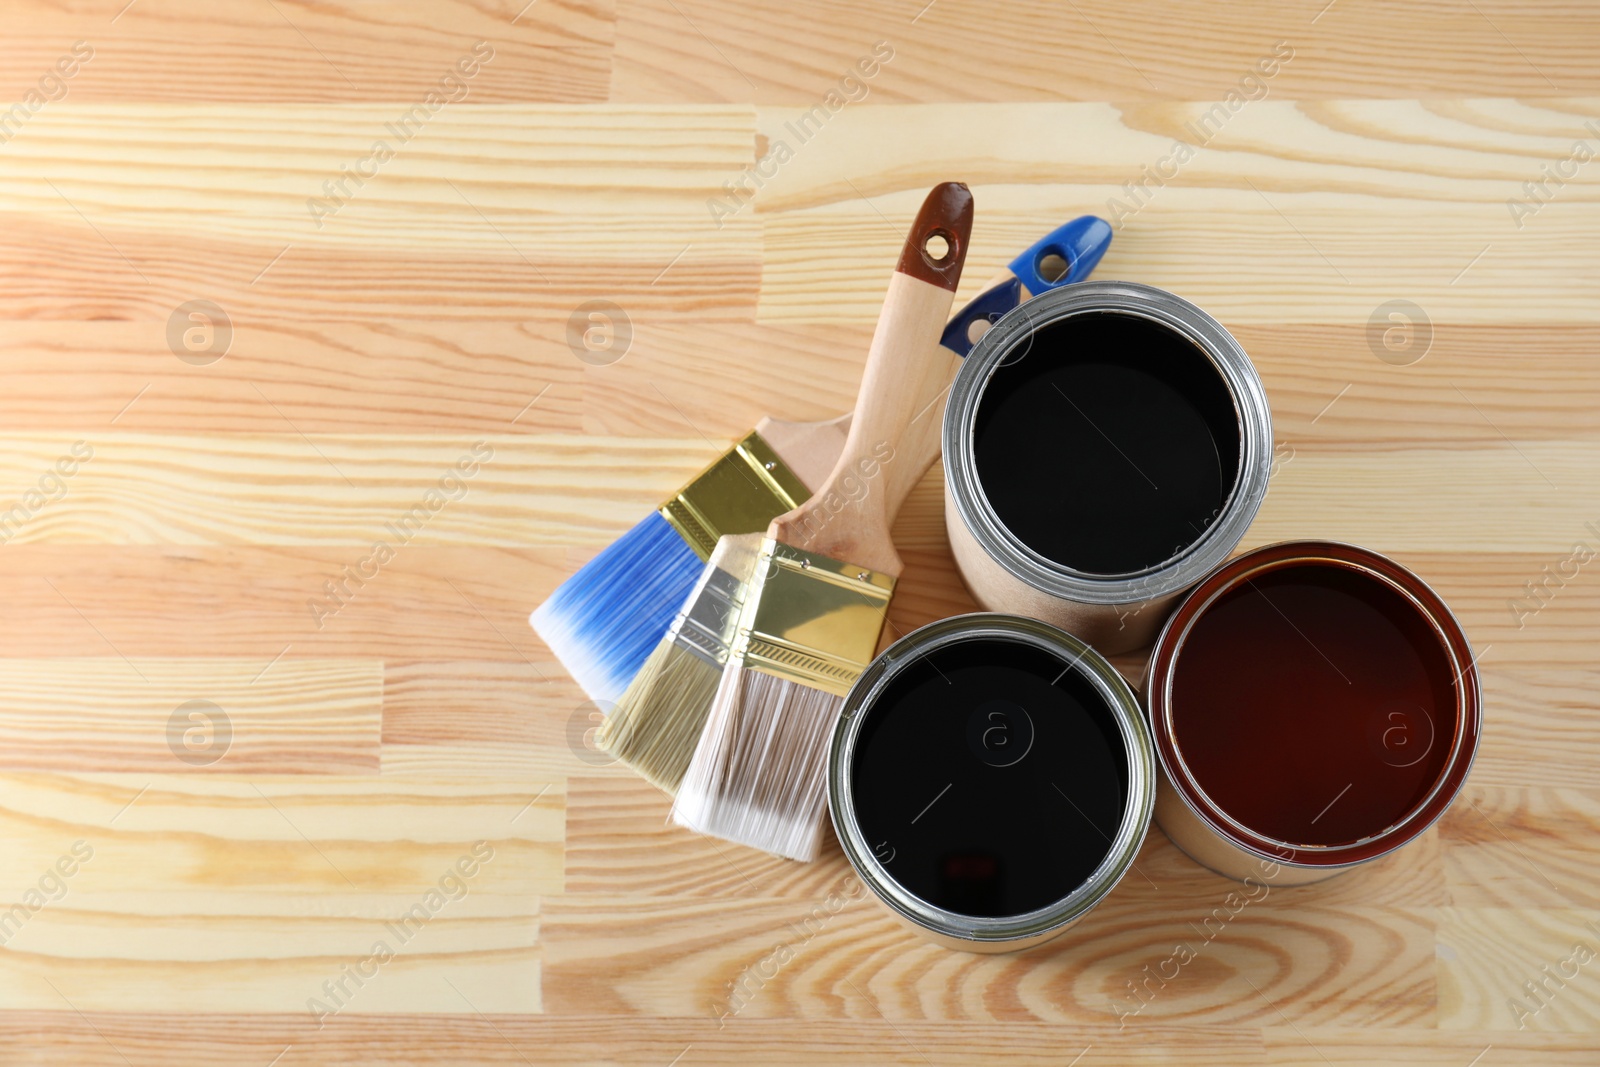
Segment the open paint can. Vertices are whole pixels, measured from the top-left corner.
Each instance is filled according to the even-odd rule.
[[[1148,645],[1177,597],[1233,552],[1264,498],[1272,455],[1270,413],[1262,383],[1249,359],[1227,330],[1198,307],[1166,291],[1129,282],[1085,282],[1041,294],[1001,317],[968,354],[953,384],[943,430],[947,526],[955,560],[973,597],[985,608],[1018,612],[1054,623],[1110,654]]]
[[[842,848],[863,883],[901,920],[942,945],[975,952],[1003,952],[1029,947],[1057,936],[1102,899],[1129,870],[1147,831],[1154,803],[1155,767],[1150,737],[1135,696],[1123,678],[1086,643],[1047,623],[1008,615],[972,614],[931,623],[899,640],[873,662],[849,692],[834,733],[829,766],[829,807]]]
[[[1200,863],[1232,878],[1269,875],[1279,885],[1310,883],[1394,851],[1425,831],[1457,796],[1473,760],[1481,731],[1481,692],[1469,644],[1444,602],[1418,576],[1375,552],[1332,542],[1289,542],[1241,554],[1202,581],[1172,614],[1153,651],[1143,693],[1162,770],[1155,819],[1172,841]]]

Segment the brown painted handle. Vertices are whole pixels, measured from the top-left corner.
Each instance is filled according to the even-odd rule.
[[[849,434],[837,465],[810,501],[773,521],[768,534],[787,544],[897,577],[903,567],[890,538],[890,523],[905,496],[938,454],[940,401],[951,382],[954,356],[938,344],[965,261],[973,214],[972,195],[964,184],[952,182],[935,187],[925,200],[909,234],[887,292],[869,352]],[[937,258],[927,246],[937,237],[945,249]]]

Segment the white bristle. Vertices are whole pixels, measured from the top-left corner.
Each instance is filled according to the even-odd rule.
[[[810,861],[817,855],[824,815],[827,753],[844,698],[747,668],[737,659],[725,670],[696,751],[678,789],[670,818],[678,825],[792,859]]]

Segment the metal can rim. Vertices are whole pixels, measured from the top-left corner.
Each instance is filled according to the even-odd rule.
[[[1066,928],[1106,896],[1131,868],[1151,823],[1155,796],[1155,755],[1152,739],[1136,696],[1121,675],[1087,643],[1056,627],[1036,619],[998,613],[970,613],[933,622],[905,635],[878,656],[849,691],[835,727],[829,754],[828,797],[830,816],[846,856],[858,877],[895,913],[926,931],[959,941],[990,944],[1031,941]],[[884,868],[865,839],[855,814],[850,770],[866,710],[903,669],[923,654],[961,642],[983,638],[1019,641],[1061,656],[1075,667],[1105,701],[1122,735],[1128,772],[1128,790],[1121,823],[1106,855],[1084,882],[1052,905],[1016,916],[990,917],[970,916],[935,907],[906,890]]]
[[[1019,305],[996,322],[967,355],[952,386],[942,431],[945,475],[959,515],[982,549],[1017,580],[1059,598],[1093,605],[1125,605],[1158,598],[1187,588],[1224,560],[1241,539],[1265,498],[1272,451],[1271,415],[1263,383],[1244,350],[1220,322],[1189,301],[1158,287],[1126,281],[1091,281],[1051,290]],[[1184,336],[1211,361],[1232,397],[1240,434],[1239,474],[1216,522],[1182,552],[1138,573],[1099,576],[1067,567],[1033,550],[1007,529],[981,490],[976,470],[972,426],[988,382],[1018,344],[1042,328],[1071,317],[1100,312],[1127,314],[1156,322]]]
[[[1298,540],[1267,544],[1230,560],[1199,583],[1168,617],[1153,647],[1143,693],[1157,757],[1177,796],[1202,823],[1230,844],[1263,859],[1296,867],[1325,869],[1349,867],[1386,855],[1416,839],[1437,821],[1459,793],[1475,761],[1482,730],[1481,685],[1469,641],[1449,606],[1418,575],[1380,553],[1349,543],[1324,540]],[[1438,635],[1455,673],[1456,723],[1446,764],[1428,794],[1396,823],[1355,841],[1326,846],[1283,842],[1252,830],[1230,817],[1202,790],[1180,757],[1171,726],[1171,688],[1178,655],[1190,629],[1211,603],[1249,577],[1293,565],[1318,562],[1348,567],[1374,578],[1401,594]]]

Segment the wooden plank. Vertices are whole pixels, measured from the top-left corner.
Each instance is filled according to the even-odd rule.
[[[12,217],[0,241],[0,270],[17,275],[0,300],[0,317],[132,319],[165,323],[179,303],[202,297],[220,304],[234,321],[441,319],[516,322],[539,316],[563,321],[587,300],[627,294],[630,305],[723,315],[753,306],[759,266],[759,224],[752,217],[712,229],[691,211],[752,157],[754,132],[748,108],[694,108],[674,119],[670,110],[633,107],[598,113],[551,106],[457,104],[407,125],[401,105],[296,106],[100,105],[67,101],[41,112],[5,144],[8,165],[0,186],[0,211]],[[455,167],[463,157],[474,159],[470,178]]]
[[[960,300],[973,293],[994,268],[1064,219],[1089,211],[1109,218],[1118,234],[1098,276],[1142,281],[1176,291],[1229,324],[1281,322],[1364,324],[1379,305],[1401,296],[1420,304],[1436,323],[1595,322],[1572,274],[1584,258],[1582,235],[1598,227],[1596,175],[1578,164],[1560,189],[1534,200],[1535,214],[1512,214],[1507,200],[1530,198],[1522,184],[1542,179],[1540,168],[1569,159],[1597,108],[1593,99],[1528,104],[1485,100],[1438,109],[1415,101],[1341,101],[1313,106],[1266,99],[1199,130],[1206,104],[1167,104],[1130,108],[1099,104],[869,106],[840,112],[825,129],[826,151],[789,134],[789,158],[755,194],[754,207],[720,221],[731,224],[753,209],[766,216],[767,254],[759,313],[763,320],[873,319],[883,271],[926,186],[955,176],[972,184],[979,215]],[[795,112],[762,111],[761,128],[775,146]],[[871,161],[905,156],[919,162],[885,172]],[[1181,165],[1174,146],[1180,139],[1202,145]]]
[[[171,348],[165,323],[0,321],[0,368],[9,386],[0,400],[0,418],[14,431],[80,429],[221,434],[283,432],[291,425],[307,433],[471,433],[492,428],[499,433],[579,433],[584,367],[568,347],[564,319],[513,324],[448,322],[385,325],[238,323],[225,353],[213,362],[188,363]],[[179,313],[183,328],[192,323]]]
[[[482,40],[494,49],[491,58],[467,82],[470,100],[497,103],[542,101],[597,102],[606,99],[614,9],[606,0],[575,0],[521,11],[512,0],[480,4],[445,0],[410,0],[387,7],[380,20],[359,3],[283,3],[227,12],[192,0],[145,0],[122,12],[79,0],[62,3],[22,0],[10,8],[10,33],[0,47],[0,99],[21,97],[77,39],[85,39],[95,52],[68,83],[71,98],[98,101],[342,102],[422,99]]]
[[[1444,871],[1452,903],[1462,907],[1517,908],[1535,906],[1560,909],[1600,907],[1600,888],[1596,888],[1600,862],[1585,844],[1600,823],[1600,793],[1594,790],[1592,777],[1588,789],[1559,789],[1524,783],[1521,787],[1493,786],[1472,781],[1438,827],[1444,842]],[[1542,760],[1530,753],[1523,766],[1538,766]]]
[[[551,701],[563,702],[571,692],[557,664],[527,625],[527,614],[573,566],[565,551],[407,546],[378,576],[359,583],[344,572],[364,554],[329,548],[238,546],[200,549],[164,546],[75,546],[10,544],[0,555],[0,573],[11,595],[10,609],[0,620],[0,639],[12,655],[47,657],[66,651],[97,656],[157,657],[202,654],[251,660],[257,674],[278,656],[393,659],[389,700],[408,677],[406,659],[475,663],[495,696],[475,705],[474,714],[490,714],[495,700],[506,699],[494,671],[519,672],[505,686],[552,684]],[[328,582],[347,582],[344,608],[329,617]],[[442,664],[434,677],[464,696],[459,669]]]
[[[1600,455],[1591,455],[1589,446],[1575,442],[1503,442],[1497,447],[1443,449],[1411,448],[1402,451],[1336,455],[1297,449],[1293,462],[1280,467],[1248,536],[1247,546],[1310,537],[1348,541],[1390,553],[1436,551],[1442,543],[1457,551],[1542,554],[1557,562],[1567,557],[1575,540],[1600,541],[1586,526],[1600,523],[1600,486],[1589,474]]]
[[[80,839],[94,854],[69,881],[73,907],[127,916],[187,909],[230,914],[235,899],[243,916],[257,908],[271,915],[312,916],[347,913],[379,918],[432,882],[476,841],[485,840],[496,854],[478,887],[484,895],[528,902],[535,895],[561,891],[564,793],[559,781],[475,776],[408,778],[398,785],[374,776],[296,776],[146,775],[5,775],[0,781],[0,832],[7,844],[8,864],[0,875],[0,901],[16,902]]]
[[[1600,501],[1582,469],[1590,446],[1581,442],[1502,444],[1498,447],[1319,453],[1301,450],[1272,477],[1265,503],[1240,544],[1243,550],[1286,539],[1313,538],[1349,540],[1408,561],[1430,560],[1505,573],[1474,592],[1491,598],[1506,624],[1514,628],[1518,617],[1505,606],[1506,599],[1526,595],[1525,582],[1543,580],[1542,566],[1556,567],[1571,554],[1573,543],[1587,537],[1592,548],[1600,539],[1585,526],[1600,509]],[[896,543],[932,552],[946,543],[940,467],[934,467],[902,508],[895,527]],[[1567,601],[1586,598],[1586,584],[1568,575],[1564,585],[1545,596],[1551,613]],[[1554,478],[1559,490],[1541,480],[1540,470]],[[1536,530],[1529,513],[1542,515],[1543,525]],[[1527,617],[1522,628],[1532,629],[1536,619]]]
[[[657,1067],[692,1049],[695,1062],[740,1067],[782,1049],[785,1062],[812,1067],[854,1056],[885,1064],[971,1064],[1005,1051],[1007,1062],[1054,1067],[1068,1055],[1097,1047],[1115,1049],[1118,1061],[1135,1067],[1188,1064],[1227,1067],[1259,1063],[1263,1048],[1259,1032],[1234,1028],[1149,1028],[1134,1037],[1111,1028],[1030,1023],[901,1022],[890,1028],[877,1019],[813,1020],[805,1025],[806,1041],[795,1041],[795,1023],[741,1018],[720,1029],[713,1022],[693,1019],[621,1019],[598,1016],[458,1015],[340,1016],[319,1033],[294,1016],[248,1014],[193,1016],[120,1013],[73,1013],[62,1011],[0,1013],[0,1035],[9,1043],[60,1050],[85,1067],[158,1067],[175,1061],[248,1067],[269,1061],[288,1047],[305,1063],[358,1062],[386,1067],[459,1064],[466,1049],[475,1063],[526,1067],[526,1063],[587,1065],[603,1054],[607,1063]]]
[[[844,904],[748,898],[686,900],[569,893],[546,901],[543,917],[546,1011],[641,1016],[733,1014],[752,1017],[842,1018],[879,1012],[886,1019],[1030,1020],[1103,1026],[1127,1015],[1141,1022],[1260,1025],[1286,1017],[1297,1023],[1334,1022],[1350,1026],[1395,1027],[1426,1025],[1434,1014],[1433,921],[1427,909],[1298,906],[1270,895],[1242,908],[1227,901],[1238,884],[1217,880],[1211,895],[1179,903],[1161,916],[1112,896],[1065,936],[1020,957],[959,954],[921,940],[869,899],[849,900],[851,880],[842,878],[830,888]],[[1177,953],[1184,943],[1194,954],[1163,987],[1153,978],[1141,1012],[1132,987]],[[1215,909],[1237,916],[1206,931],[1197,929]]]
[[[166,324],[183,303],[203,298],[221,306],[233,322],[450,320],[472,322],[567,318],[590,300],[622,297],[633,308],[689,310],[708,317],[740,317],[754,305],[759,267],[747,236],[693,248],[700,229],[660,216],[629,226],[612,254],[555,259],[537,252],[558,242],[543,221],[521,226],[474,212],[450,219],[442,224],[450,232],[474,235],[482,246],[477,251],[359,249],[307,242],[304,246],[281,234],[238,240],[161,232],[144,222],[136,226],[99,216],[92,225],[76,213],[40,214],[8,224],[0,239],[0,263],[15,281],[0,300],[0,317],[53,319],[123,319]],[[373,234],[390,229],[393,220],[371,223]],[[563,223],[569,241],[584,240]],[[659,238],[638,242],[640,232]],[[300,218],[283,228],[302,228]]]
[[[1478,1057],[1484,1064],[1509,1063],[1537,1065],[1541,1067],[1581,1067],[1593,1063],[1600,1044],[1591,1036],[1456,1030],[1371,1031],[1279,1026],[1263,1028],[1266,1062],[1274,1067],[1358,1067],[1376,1062],[1399,1062],[1426,1067],[1460,1067]]]
[[[237,774],[374,774],[378,771],[384,689],[383,664],[372,660],[283,659],[265,666],[256,661],[201,659],[125,659],[115,656],[42,659],[0,659],[0,768],[7,770],[55,770],[171,773],[193,768]]]
[[[1378,357],[1383,335],[1367,325],[1243,324],[1232,330],[1263,378],[1271,404],[1275,437],[1298,450],[1309,445],[1319,452],[1494,444],[1506,441],[1587,440],[1600,433],[1600,422],[1592,414],[1600,403],[1593,356],[1600,348],[1600,328],[1536,323],[1523,327],[1432,323],[1431,349],[1414,364],[1396,367]]]
[[[539,664],[495,662],[407,662],[390,668],[385,709],[384,773],[522,774],[545,778],[578,774],[629,777],[630,772],[597,746],[594,735],[608,707],[589,699],[552,659],[542,659]]]
[[[1044,2],[866,6],[833,0],[799,9],[764,8],[759,19],[734,0],[628,0],[619,7],[614,99],[751,100],[809,105],[820,100],[879,39],[891,43],[895,56],[868,85],[875,99],[907,101],[1223,98],[1281,39],[1295,55],[1267,84],[1272,96],[1282,98],[1540,95],[1597,91],[1597,80],[1584,55],[1600,37],[1593,11],[1578,2],[1544,5],[1534,12],[1502,0],[1466,9],[1417,4],[1321,9],[1320,5],[1284,5],[1255,0],[1200,19],[1174,18],[1173,8],[1152,0],[1123,5],[1103,0],[1061,6]],[[1413,46],[1427,40],[1425,55]]]
[[[245,1011],[284,1014],[322,1021],[348,1013],[457,1013],[474,1004],[480,1012],[539,1012],[540,974],[536,909],[503,901],[480,903],[472,892],[473,882],[446,863],[432,882],[416,887],[413,900],[392,904],[393,912],[382,918],[284,916],[267,911],[236,915],[126,914],[78,911],[69,904],[51,905],[19,930],[0,955],[0,986],[11,1009],[53,1010],[69,1004],[79,1011],[163,1011],[179,1001],[196,1013]]]
[[[367,219],[360,231],[386,246],[485,248],[498,239],[490,227],[439,226],[440,218],[474,219],[473,206],[514,227],[525,217],[577,212],[577,218],[549,219],[549,234],[563,233],[591,253],[598,237],[666,245],[668,239],[640,225],[654,212],[699,205],[732,173],[753,160],[753,110],[738,106],[665,106],[449,105],[425,118],[406,121],[407,103],[319,105],[93,104],[66,100],[37,114],[6,143],[7,171],[0,185],[0,210],[72,214],[61,194],[93,218],[113,211],[192,234],[295,238],[319,233],[350,236],[346,217]],[[304,203],[311,196],[329,201],[330,212],[313,217]],[[349,197],[338,197],[323,188],[323,181],[345,178]],[[584,216],[612,223],[609,232],[588,233]],[[464,175],[453,164],[466,154],[473,162]],[[393,153],[374,153],[374,140],[385,140]]]
[[[1596,784],[1594,769],[1600,762],[1600,741],[1587,726],[1600,708],[1600,680],[1593,669],[1551,670],[1524,670],[1487,665],[1482,674],[1485,706],[1485,736],[1470,779],[1476,787],[1522,788],[1535,781],[1540,789],[1593,789]],[[1537,767],[1537,777],[1530,779],[1528,767]],[[1554,803],[1554,810],[1561,811],[1566,804]]]
[[[315,440],[290,428],[282,434],[211,437],[110,432],[87,438],[51,435],[1,437],[0,484],[18,486],[14,518],[8,543],[24,544],[45,539],[154,544],[339,544],[355,549],[348,562],[368,574],[388,563],[373,546],[382,541],[396,557],[411,545],[489,545],[551,547],[589,540],[598,548],[631,526],[728,446],[724,443],[638,440],[603,450],[588,440],[568,436],[482,435],[398,437],[387,435],[320,435]],[[51,481],[42,506],[29,505],[27,493],[63,456],[80,459],[63,495]],[[531,513],[525,502],[535,494],[549,505]]]
[[[1230,326],[1278,321],[1363,326],[1380,306],[1396,298],[1412,299],[1435,321],[1478,324],[1528,322],[1591,323],[1595,317],[1570,275],[1582,258],[1579,233],[1593,233],[1597,217],[1591,204],[1564,204],[1565,226],[1515,231],[1501,200],[1491,207],[1427,207],[1318,191],[1293,191],[1261,185],[1270,202],[1251,189],[1169,187],[1121,231],[1098,276],[1137,281],[1176,292]],[[763,321],[874,320],[877,276],[891,259],[892,234],[910,221],[917,193],[927,182],[910,177],[907,190],[774,215],[767,225],[769,253],[758,313]],[[974,197],[988,208],[982,225],[996,264],[980,261],[973,266],[992,267],[1051,228],[1050,220],[1090,213],[1104,215],[1113,186],[1090,186],[1064,197],[1028,190],[1028,204],[1012,209],[991,188],[978,185]],[[1392,245],[1417,251],[1407,258],[1381,256],[1374,250]],[[961,290],[958,302],[977,294],[976,287]]]
[[[1454,908],[1441,913],[1438,926],[1439,1027],[1445,1030],[1562,1032],[1592,1034],[1600,1017],[1600,994],[1584,972],[1592,971],[1600,954],[1600,929],[1591,906],[1578,911],[1546,907],[1510,908]]]

